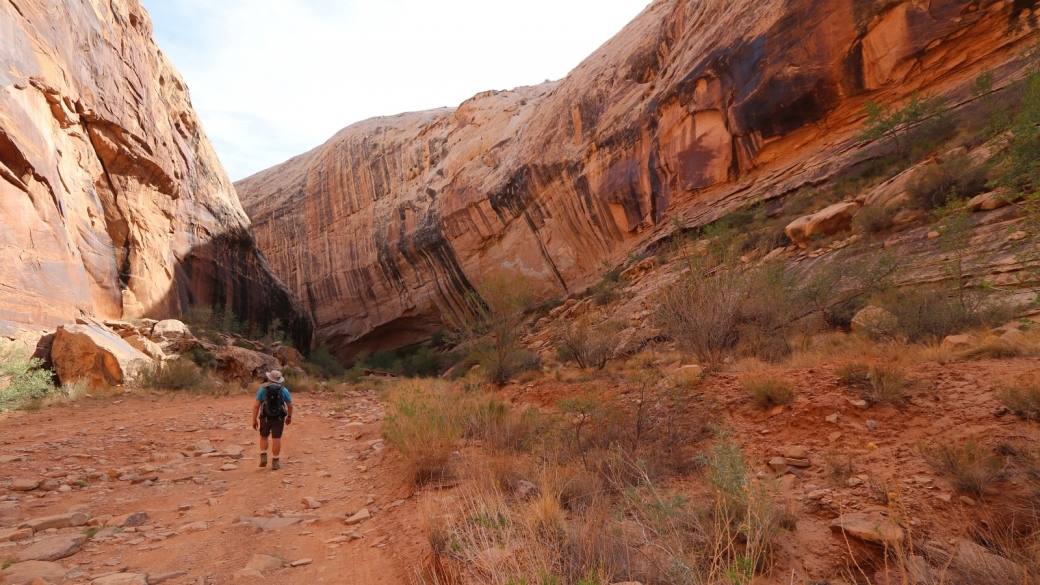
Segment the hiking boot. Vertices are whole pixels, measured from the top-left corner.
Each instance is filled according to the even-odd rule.
[[[266,467],[268,462],[267,455],[267,453],[261,453],[259,467]]]
[[[278,470],[281,468],[279,458],[273,458],[272,467],[273,470]]]

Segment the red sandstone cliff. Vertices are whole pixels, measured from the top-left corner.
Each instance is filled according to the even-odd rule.
[[[395,346],[416,340],[438,327],[440,311],[459,302],[460,293],[489,271],[517,271],[529,275],[545,295],[581,290],[629,252],[670,230],[674,219],[687,226],[711,220],[751,202],[780,196],[804,184],[821,182],[862,159],[863,147],[852,138],[862,122],[864,101],[897,102],[916,90],[943,94],[956,104],[967,98],[967,84],[986,66],[994,71],[999,84],[1016,72],[1018,51],[1036,30],[1035,1],[932,0],[923,2],[880,0],[658,0],[559,83],[477,95],[459,107],[369,120],[345,128],[321,147],[235,184],[275,272],[297,296],[317,323],[317,336],[341,353]]]
[[[189,303],[222,304],[262,324],[276,317],[289,324],[298,343],[309,343],[310,323],[286,288],[273,275],[255,245],[245,213],[192,108],[185,83],[152,40],[150,20],[138,0],[4,0],[0,6],[0,331],[20,325],[52,327],[86,314],[108,319],[135,316],[163,317],[179,315]]]

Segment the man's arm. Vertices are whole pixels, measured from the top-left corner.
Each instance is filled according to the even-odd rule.
[[[259,410],[261,405],[261,403],[258,399],[254,404],[252,411],[252,427],[256,430],[259,428],[258,417]]]
[[[287,417],[285,421],[285,424],[289,425],[291,423],[293,411],[293,405],[290,401],[288,404],[287,402]]]

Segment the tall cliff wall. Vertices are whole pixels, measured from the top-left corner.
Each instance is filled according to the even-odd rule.
[[[298,344],[310,343],[311,323],[284,285],[273,274],[255,244],[246,215],[193,110],[184,82],[153,41],[150,19],[138,0],[5,0],[0,3],[0,329],[23,325],[52,327],[85,314],[104,318],[176,316],[190,303],[221,304],[263,325],[276,317],[288,323]]]
[[[525,273],[544,295],[575,292],[595,281],[607,264],[671,230],[675,221],[687,226],[709,221],[754,201],[780,196],[802,185],[822,181],[861,160],[863,147],[852,138],[862,122],[864,101],[895,102],[918,90],[941,93],[956,103],[968,96],[967,85],[985,66],[995,71],[998,84],[1014,73],[1016,56],[1037,28],[1035,0],[658,0],[559,83],[480,94],[459,107],[369,120],[344,129],[319,148],[235,184],[273,268],[300,299],[317,324],[317,337],[345,356],[357,350],[392,347],[421,338],[439,326],[440,312],[459,303],[459,295],[484,275],[505,270]]]

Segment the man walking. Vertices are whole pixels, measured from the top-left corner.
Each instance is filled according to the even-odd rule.
[[[291,425],[293,408],[291,396],[287,388],[283,387],[284,379],[279,371],[275,370],[267,373],[268,383],[259,387],[252,413],[252,425],[255,430],[259,430],[261,437],[260,442],[261,456],[260,467],[267,467],[267,461],[268,435],[272,438],[272,449],[273,453],[272,470],[280,470],[279,456],[284,425]]]

